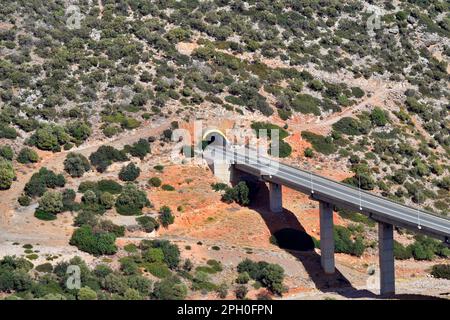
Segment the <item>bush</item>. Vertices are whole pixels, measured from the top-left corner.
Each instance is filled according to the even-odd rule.
[[[144,260],[145,261],[150,263],[159,262],[163,262],[164,260],[164,253],[162,249],[160,248],[149,248],[143,252],[142,257]]]
[[[123,181],[132,181],[136,180],[138,176],[139,176],[141,171],[139,167],[138,167],[133,163],[129,163],[128,165],[122,168],[119,174],[119,179]]]
[[[236,186],[232,188],[228,187],[225,189],[225,193],[222,196],[222,201],[226,202],[227,203],[231,203],[234,201],[239,204],[242,205],[249,205],[250,201],[249,195],[250,191],[247,185],[244,181],[240,181]]]
[[[167,191],[173,191],[176,189],[172,186],[167,184],[163,184],[161,187],[162,190]]]
[[[145,266],[145,270],[155,276],[161,279],[169,277],[171,274],[170,270],[168,268],[164,263],[160,262],[155,262],[151,263],[146,263]]]
[[[123,188],[122,192],[117,199],[115,205],[118,213],[124,215],[137,215],[142,214],[142,209],[146,206],[151,206],[150,202],[147,198],[146,193],[138,189],[135,185],[131,184],[126,184]]]
[[[375,107],[370,114],[370,118],[373,125],[378,126],[384,126],[388,123],[389,119],[389,116],[387,112],[378,107]]]
[[[59,174],[57,175],[52,171],[44,167],[40,169],[38,173],[33,174],[29,182],[25,186],[24,190],[26,195],[31,197],[42,196],[48,188],[64,187],[66,181],[63,175]]]
[[[146,232],[150,233],[159,228],[159,224],[157,220],[151,217],[147,216],[144,216],[136,218],[136,220],[138,223],[145,231]]]
[[[220,191],[225,191],[228,187],[229,186],[225,183],[213,183],[211,186],[213,190],[217,192]]]
[[[9,189],[12,183],[16,178],[16,175],[13,167],[11,162],[7,160],[0,158],[0,190],[5,190]]]
[[[157,177],[153,177],[148,180],[149,185],[153,187],[160,187],[162,183],[161,179]]]
[[[160,221],[162,225],[166,228],[171,224],[173,224],[175,219],[170,208],[166,206],[162,206],[159,211],[160,215]]]
[[[97,182],[97,186],[96,188],[101,192],[107,192],[111,194],[120,194],[122,190],[122,186],[118,183],[113,180],[109,180],[105,179],[106,180],[101,180]]]
[[[241,284],[246,284],[250,281],[250,277],[248,273],[246,272],[241,272],[243,273],[239,273],[237,279],[236,278],[236,283]]]
[[[129,275],[138,274],[139,272],[139,268],[137,264],[132,257],[124,257],[120,259],[120,270],[124,273],[122,274]]]
[[[30,205],[31,203],[31,198],[25,195],[23,195],[18,198],[18,201],[20,205],[25,207]]]
[[[64,162],[64,170],[72,177],[82,177],[85,172],[89,171],[91,167],[89,162],[87,158],[80,154],[71,152],[67,156]]]
[[[263,261],[259,262],[254,262],[248,259],[246,259],[239,263],[237,267],[239,273],[247,272],[252,279],[261,283],[265,287],[274,293],[281,295],[284,290],[283,284],[284,275],[284,271],[282,267],[276,264],[271,264]]]
[[[148,141],[144,139],[140,139],[139,141],[135,143],[130,147],[129,152],[133,157],[138,157],[142,160],[149,152],[150,154],[150,145]]]
[[[431,275],[436,278],[446,279],[450,280],[450,264],[437,264],[439,265],[434,265],[431,270]]]
[[[336,148],[332,141],[333,141],[331,137],[326,137],[312,133],[307,131],[303,131],[301,134],[303,139],[304,139],[310,142],[315,150],[323,154],[328,155],[332,154],[336,152]]]
[[[242,300],[245,298],[248,292],[247,286],[241,285],[235,289],[235,295],[237,299]]]
[[[29,148],[25,147],[21,149],[17,157],[17,161],[22,164],[35,163],[39,161],[39,157],[37,153],[33,150]]]
[[[175,244],[171,244],[168,240],[143,240],[141,243],[141,250],[145,250],[149,248],[159,248],[163,251],[164,257],[164,261],[170,269],[176,269],[180,261],[180,253],[178,248]]]
[[[44,273],[49,273],[53,272],[53,267],[51,263],[45,263],[40,265],[39,265],[35,267],[36,271]]]
[[[91,163],[96,169],[99,172],[104,172],[108,167],[110,165],[114,162],[120,162],[127,161],[128,159],[125,153],[114,148],[110,146],[101,146],[98,150],[90,155],[89,159]]]
[[[62,211],[64,207],[62,194],[60,192],[52,191],[46,191],[39,201],[39,210],[42,211],[46,212],[50,214],[56,214],[62,212]]]
[[[0,146],[0,158],[3,158],[10,161],[13,160],[14,154],[13,150],[12,150],[11,146],[7,145],[3,145],[5,146]]]
[[[314,152],[313,149],[312,149],[308,147],[308,149],[307,147],[304,151],[304,156],[308,158],[312,158],[314,156]]]
[[[260,131],[261,129],[263,133],[265,129],[266,131],[267,129],[267,138],[271,140],[272,134],[272,130],[278,130],[279,139],[282,140],[289,136],[288,132],[282,128],[276,125],[266,122],[254,122],[251,124],[251,128],[256,131],[256,135],[259,139],[260,135]]]
[[[353,255],[357,256],[361,256],[365,249],[362,239],[358,238],[355,240],[351,239],[352,235],[351,231],[347,228],[342,226],[335,226],[334,231],[335,251],[338,253],[344,253]]]
[[[406,260],[412,258],[412,250],[410,246],[406,247],[404,246],[400,243],[394,240],[394,255],[395,259],[402,260]]]
[[[77,296],[78,300],[97,300],[97,295],[95,291],[88,287],[82,287],[78,292]]]
[[[92,226],[84,225],[79,228],[75,230],[70,240],[70,244],[75,246],[82,251],[90,253],[94,255],[100,255],[107,254],[109,255],[114,254],[118,251],[115,242],[116,236],[112,233],[104,232],[94,233]]]
[[[55,220],[57,218],[56,215],[46,212],[42,210],[36,209],[34,216],[38,219],[42,220],[47,221]]]
[[[279,140],[278,147],[278,157],[281,158],[285,158],[290,156],[292,152],[292,147],[287,143],[282,140]],[[268,151],[269,154],[272,154],[272,144],[271,144]],[[276,145],[275,143],[275,147],[276,149]]]
[[[353,118],[349,117],[345,117],[343,118],[342,118],[332,126],[335,131],[340,132],[344,134],[351,135],[360,135],[367,132],[366,128],[357,120]]]
[[[156,283],[152,295],[153,298],[159,300],[184,300],[187,294],[187,289],[185,285],[181,281],[178,277],[173,276],[164,279],[161,281]]]

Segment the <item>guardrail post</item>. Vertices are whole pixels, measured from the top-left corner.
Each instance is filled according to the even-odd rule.
[[[282,186],[279,184],[271,182],[269,182],[269,190],[270,194],[269,198],[270,202],[270,210],[275,213],[279,213],[283,211],[282,200]]]
[[[380,295],[390,295],[395,293],[395,265],[393,249],[393,225],[385,223],[379,222],[378,225],[379,247],[380,280]]]
[[[325,273],[330,274],[335,272],[334,246],[333,223],[333,208],[332,204],[326,202],[320,201],[319,205],[320,215],[320,238],[321,260],[321,264],[323,269]]]

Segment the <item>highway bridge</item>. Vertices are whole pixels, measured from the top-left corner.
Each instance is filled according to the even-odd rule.
[[[333,225],[333,210],[334,206],[351,210],[365,215],[378,222],[379,257],[380,275],[380,295],[390,295],[395,293],[395,272],[393,246],[393,227],[398,226],[419,233],[425,234],[441,240],[448,245],[450,241],[450,220],[431,213],[413,208],[407,206],[362,190],[280,162],[262,155],[255,150],[225,143],[209,145],[203,153],[204,158],[211,164],[215,175],[224,182],[231,182],[235,173],[239,171],[256,176],[260,179],[269,183],[270,203],[271,212],[282,212],[282,185],[309,195],[319,202],[320,214],[320,236],[321,264],[325,273],[335,273]]]

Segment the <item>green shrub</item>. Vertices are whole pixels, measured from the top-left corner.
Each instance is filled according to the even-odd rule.
[[[46,221],[56,220],[56,218],[57,218],[55,214],[52,214],[42,210],[38,209],[35,210],[34,216],[38,219]]]
[[[175,218],[170,208],[166,206],[162,206],[159,211],[160,215],[160,219],[161,225],[162,225],[166,228],[171,224],[173,224],[175,219]]]
[[[74,153],[70,152],[67,156],[64,162],[64,170],[72,177],[82,177],[85,172],[89,171],[91,167],[88,159],[82,155],[78,153]]]
[[[160,187],[162,183],[161,179],[157,177],[153,177],[148,180],[149,185],[153,187]]]
[[[35,163],[39,161],[39,157],[37,153],[33,150],[29,148],[25,147],[21,149],[17,157],[17,161],[22,164]]]
[[[282,128],[276,125],[266,122],[252,122],[251,127],[256,132],[256,136],[259,138],[260,134],[260,130],[267,130],[267,138],[271,140],[272,134],[272,130],[278,130],[278,135],[280,140],[282,140],[289,136],[288,132]]]
[[[243,285],[239,285],[235,290],[235,295],[237,299],[241,300],[245,299],[246,295],[247,295],[248,291],[247,287]]]
[[[129,153],[134,157],[138,157],[142,160],[149,152],[150,154],[150,145],[148,141],[144,139],[140,139],[139,141],[133,144],[129,150]]]
[[[13,167],[11,162],[2,158],[0,158],[0,190],[6,190],[10,188],[12,183],[16,178],[16,174]]]
[[[328,155],[332,154],[336,152],[336,148],[331,137],[326,137],[312,133],[307,131],[303,131],[301,134],[304,139],[310,142],[313,147],[316,151],[326,155]]]
[[[151,217],[147,216],[144,216],[136,218],[136,220],[138,223],[145,231],[146,232],[150,233],[159,228],[159,224],[157,220]]]
[[[36,270],[43,273],[51,273],[53,271],[53,267],[51,263],[45,263],[40,265],[39,265],[35,267]]]
[[[78,292],[77,296],[78,300],[97,300],[97,294],[95,291],[88,287],[82,287]]]
[[[281,295],[284,290],[283,284],[284,276],[284,271],[282,267],[276,264],[271,264],[263,261],[259,262],[254,262],[248,259],[246,259],[239,263],[237,267],[239,273],[247,272],[252,279],[261,283],[265,287],[271,291],[276,294]]]
[[[127,161],[128,159],[125,153],[114,148],[110,146],[101,146],[98,150],[90,155],[89,159],[91,163],[96,169],[99,172],[104,172],[108,167],[110,165],[114,162],[120,162]]]
[[[333,129],[338,132],[349,135],[360,135],[364,133],[367,133],[367,129],[356,119],[349,117],[345,117],[343,118],[342,118],[337,122],[332,125]]]
[[[167,191],[173,191],[176,189],[172,186],[167,184],[163,184],[161,187],[162,190]]]
[[[62,212],[62,211],[64,207],[62,193],[55,191],[46,191],[43,196],[39,199],[39,205],[38,210],[46,212],[50,214],[56,214]]]
[[[129,253],[134,253],[138,252],[138,249],[136,245],[132,243],[128,244],[124,246],[124,250]]]
[[[75,230],[70,240],[70,244],[75,246],[82,251],[90,253],[94,255],[113,254],[117,253],[117,248],[115,242],[116,237],[113,233],[103,232],[94,233],[92,226],[84,225],[79,228]]]
[[[26,195],[31,197],[42,196],[46,192],[47,188],[64,187],[66,181],[63,175],[59,174],[58,175],[44,167],[40,169],[38,173],[33,174],[29,182],[25,186],[24,190]]]
[[[154,289],[152,295],[153,298],[159,300],[184,300],[187,294],[187,289],[185,285],[181,281],[178,277],[173,276],[164,279],[159,282],[155,283]]]
[[[141,171],[139,167],[138,167],[133,163],[129,163],[127,166],[123,167],[119,173],[119,179],[123,181],[132,181],[136,180],[139,176]]]
[[[102,192],[107,192],[111,194],[120,194],[122,191],[122,186],[118,183],[113,180],[104,179],[97,182],[97,189]]]
[[[137,264],[132,257],[124,257],[119,260],[120,262],[120,270],[121,270],[123,274],[128,275],[138,274],[139,272],[139,268]]]
[[[236,283],[241,284],[246,284],[250,281],[250,277],[248,273],[246,272],[241,272],[243,273],[239,273],[237,279],[236,278]]]
[[[162,249],[160,248],[149,248],[143,252],[142,257],[144,260],[145,261],[150,263],[157,262],[164,262],[164,253]]]
[[[431,270],[431,275],[436,278],[446,279],[450,280],[450,264],[437,264],[439,265],[434,265]]]
[[[365,249],[364,243],[363,243],[361,238],[357,237],[355,241],[351,239],[352,235],[351,231],[347,228],[342,226],[335,226],[334,231],[335,251],[339,253],[344,253],[353,255],[357,256],[361,256]]]
[[[249,195],[250,191],[247,185],[244,181],[240,181],[236,186],[232,188],[228,187],[225,189],[225,193],[222,196],[222,201],[226,202],[227,203],[231,203],[234,201],[239,204],[242,205],[249,205],[250,201]]]
[[[131,184],[126,184],[123,188],[122,192],[117,199],[115,205],[118,213],[124,215],[137,215],[142,214],[142,209],[146,206],[150,206],[151,204],[147,197],[146,193],[143,191],[138,189],[135,185]]]
[[[5,146],[0,146],[0,157],[10,161],[13,160],[14,154],[13,150],[12,150],[11,146],[7,145],[3,145]]]
[[[145,266],[145,271],[146,271],[157,277],[161,279],[169,277],[171,274],[170,270],[168,268],[165,263],[159,262],[155,262],[151,263],[145,263],[144,268]]]
[[[282,140],[279,140],[278,147],[278,157],[281,158],[285,158],[290,156],[292,152],[292,147],[287,143]],[[276,145],[274,146],[271,144],[269,148],[268,153],[272,155],[272,147],[276,148]]]
[[[213,183],[211,186],[213,190],[217,192],[218,191],[223,191],[227,189],[228,185],[225,183]]]
[[[404,246],[400,243],[394,240],[394,255],[395,259],[402,260],[406,260],[412,258],[412,248],[409,246],[406,247]]]
[[[319,116],[321,113],[319,106],[320,106],[321,102],[320,100],[308,94],[299,94],[291,103],[292,108],[296,111],[305,114],[313,114],[317,116]]]
[[[30,205],[31,203],[31,198],[25,195],[23,195],[18,198],[18,201],[20,205],[25,207]]]
[[[143,240],[141,243],[141,249],[146,250],[150,248],[159,248],[163,251],[164,257],[164,261],[170,269],[176,269],[180,261],[180,253],[178,248],[175,244],[171,244],[168,240]]]

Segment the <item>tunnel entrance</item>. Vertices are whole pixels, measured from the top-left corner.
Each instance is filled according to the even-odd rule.
[[[202,140],[202,149],[204,150],[207,146],[211,146],[224,147],[228,144],[228,141],[224,133],[216,129],[211,129],[206,131],[203,135]]]

